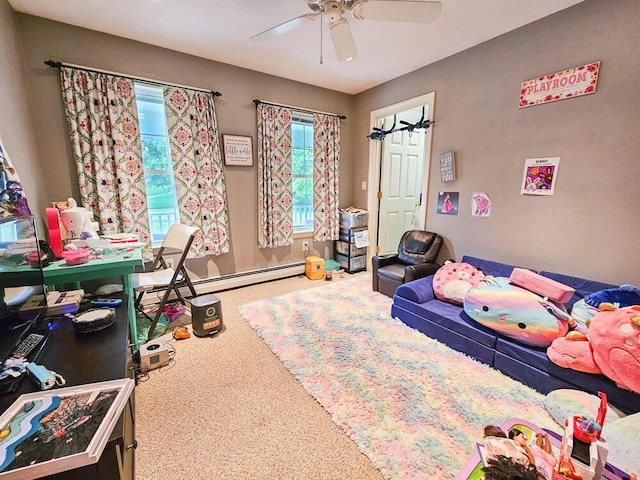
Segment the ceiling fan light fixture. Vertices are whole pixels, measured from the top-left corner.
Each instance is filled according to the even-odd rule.
[[[329,26],[330,34],[338,57],[340,61],[348,62],[352,60],[356,57],[357,52],[349,24],[345,18],[341,18],[336,21],[331,23]]]

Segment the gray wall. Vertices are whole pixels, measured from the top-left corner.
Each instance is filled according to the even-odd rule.
[[[42,64],[49,59],[147,78],[220,91],[223,95],[215,100],[220,134],[252,135],[256,152],[256,109],[252,100],[256,98],[301,107],[346,115],[347,119],[342,122],[342,148],[341,179],[346,187],[340,191],[340,205],[349,206],[351,199],[351,167],[353,128],[352,116],[354,101],[352,96],[140,43],[23,14],[16,14],[24,62],[25,78],[42,158],[41,171],[47,179],[44,201],[65,200],[70,194],[79,199],[76,170],[68,138],[60,91],[58,71]],[[225,167],[225,174],[229,206],[231,250],[228,254],[189,261],[189,268],[200,278],[245,271],[304,260],[304,254],[299,239],[291,248],[261,249],[257,248],[257,167],[254,161],[254,167]],[[331,242],[311,242],[312,253],[324,256],[332,253]]]
[[[636,195],[640,184],[639,151],[640,104],[637,93],[640,82],[640,3],[636,0],[590,0],[356,96],[354,190],[354,203],[366,206],[366,194],[356,187],[367,178],[368,128],[370,111],[430,92],[436,91],[431,171],[428,196],[427,228],[445,236],[447,247],[440,258],[474,255],[539,269],[567,273],[608,282],[640,284],[640,249],[638,243],[640,228],[640,201]],[[602,61],[596,94],[518,110],[520,82],[594,61]],[[531,157],[561,157],[555,196],[536,197],[520,195],[524,160]],[[436,215],[436,203],[438,191],[460,191],[460,206],[458,216]],[[491,219],[471,218],[471,192],[486,192],[494,202]],[[455,150],[457,181],[443,185],[439,176],[439,154]]]
[[[22,66],[16,23],[12,10],[6,0],[0,0],[0,74],[0,131],[4,145],[19,176],[32,213],[40,219],[44,218],[44,207],[47,200],[44,183],[44,178],[40,173],[40,161],[32,118],[29,111],[27,91],[25,84],[25,76]]]
[[[341,205],[367,205],[367,193],[360,190],[360,183],[368,179],[368,132],[370,112],[435,90],[436,94],[435,117],[427,226],[447,238],[442,258],[468,254],[615,283],[640,283],[638,237],[640,214],[634,193],[640,183],[638,164],[640,107],[636,93],[639,83],[640,3],[635,0],[590,0],[354,97],[170,51],[13,12],[5,0],[0,0],[1,46],[3,60],[0,129],[20,172],[40,170],[43,180],[24,179],[30,201],[42,209],[47,202],[77,195],[76,176],[68,142],[56,71],[42,65],[44,60],[51,59],[222,91],[216,107],[221,132],[256,136],[253,97],[348,115],[342,127]],[[260,250],[256,246],[256,168],[233,167],[225,169],[230,205],[232,253],[189,264],[198,277],[244,271],[303,259],[298,243],[291,249]],[[517,103],[521,81],[597,60],[602,62],[597,94],[519,110]],[[520,196],[520,183],[525,158],[561,156],[556,193],[553,197]],[[456,216],[435,215],[435,202],[439,190],[460,191],[460,213]],[[440,153],[456,151],[457,181],[451,184],[440,184],[436,160]],[[481,220],[470,217],[470,194],[476,191],[486,192],[493,201],[493,217]],[[24,64],[21,71],[15,45],[20,45]],[[318,245],[321,256],[330,249],[325,245]],[[25,107],[28,97],[34,125]]]

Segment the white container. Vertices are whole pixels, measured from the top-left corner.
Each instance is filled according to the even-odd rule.
[[[356,209],[352,207],[346,210],[340,210],[340,220],[339,222],[341,227],[351,228],[358,227],[363,227],[367,226],[367,221],[368,213],[366,210]]]

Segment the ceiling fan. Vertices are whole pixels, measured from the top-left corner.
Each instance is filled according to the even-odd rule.
[[[251,37],[252,41],[265,41],[277,36],[291,31],[320,18],[328,22],[330,35],[338,57],[340,61],[350,61],[354,59],[357,53],[349,24],[344,15],[349,13],[355,20],[369,20],[420,23],[429,23],[439,16],[443,5],[438,1],[416,0],[308,0],[307,5],[314,12],[301,15]]]

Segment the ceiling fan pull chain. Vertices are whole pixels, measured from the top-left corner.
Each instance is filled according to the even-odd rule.
[[[320,63],[322,66],[323,62],[323,15],[320,15]]]

